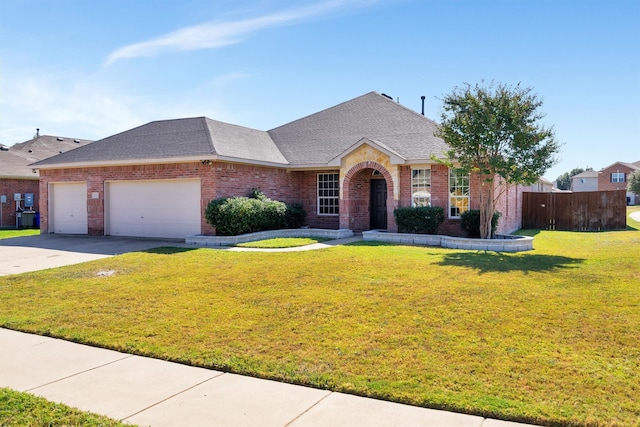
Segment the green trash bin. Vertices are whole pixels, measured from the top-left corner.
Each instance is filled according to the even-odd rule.
[[[34,211],[23,211],[21,214],[21,228],[33,228],[35,223],[35,216],[36,212]]]

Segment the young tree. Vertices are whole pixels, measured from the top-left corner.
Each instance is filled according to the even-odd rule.
[[[640,170],[636,170],[628,176],[628,183],[627,190],[636,194],[640,194]]]
[[[443,99],[444,104],[438,136],[444,139],[451,148],[447,153],[446,163],[451,167],[455,164],[468,173],[478,173],[481,179],[480,200],[480,228],[481,238],[491,238],[491,221],[495,208],[495,203],[507,186],[513,184],[532,184],[550,167],[556,162],[554,156],[559,150],[560,145],[556,142],[553,128],[546,128],[539,123],[544,116],[539,110],[543,102],[528,88],[522,88],[519,84],[514,87],[492,83],[487,87],[465,85],[461,88],[456,88]]]

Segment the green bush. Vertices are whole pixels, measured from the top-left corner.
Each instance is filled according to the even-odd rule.
[[[476,238],[480,238],[480,210],[468,210],[461,215],[461,219],[460,223],[462,230],[466,233],[468,237]],[[491,235],[493,236],[497,227],[498,221],[502,213],[496,211],[493,215],[491,223]]]
[[[284,228],[299,228],[303,226],[307,214],[302,204],[300,203],[292,203],[286,205],[286,209],[284,221]]]
[[[216,233],[220,235],[236,235],[266,230],[279,229],[285,227],[300,227],[304,221],[306,214],[301,204],[287,205],[283,202],[271,200],[258,190],[252,189],[249,197],[236,197],[215,199],[209,203],[205,211],[205,216],[208,223],[216,228]]]
[[[394,210],[394,216],[399,232],[425,234],[435,234],[439,226],[444,220],[444,210],[440,207],[401,207]]]

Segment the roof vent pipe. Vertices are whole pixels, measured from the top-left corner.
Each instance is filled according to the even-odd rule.
[[[40,132],[39,134],[40,129],[38,127],[36,130],[36,138],[40,136]]]
[[[424,111],[425,103],[425,96],[421,96],[422,106],[422,114],[424,117],[425,113],[425,109]]]

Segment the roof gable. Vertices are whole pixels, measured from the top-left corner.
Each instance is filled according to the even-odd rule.
[[[387,147],[391,147],[401,157],[407,159],[430,159],[432,155],[442,158],[448,147],[444,141],[434,135],[438,125],[431,120],[375,92],[371,92],[359,97],[268,131],[277,146],[291,164],[309,165],[314,164],[326,164],[363,138],[369,139]]]
[[[329,161],[328,164],[330,166],[340,166],[342,159],[357,150],[364,145],[367,145],[389,156],[390,160],[392,164],[402,164],[407,160],[401,156],[393,150],[381,143],[371,140],[367,138],[362,138],[362,139],[334,158]]]
[[[635,170],[640,169],[640,166],[635,164],[640,162],[640,161],[639,161],[635,163],[629,163],[618,161],[600,170],[600,172],[602,172],[608,169],[612,168],[617,165],[620,165],[628,168],[632,170]]]

